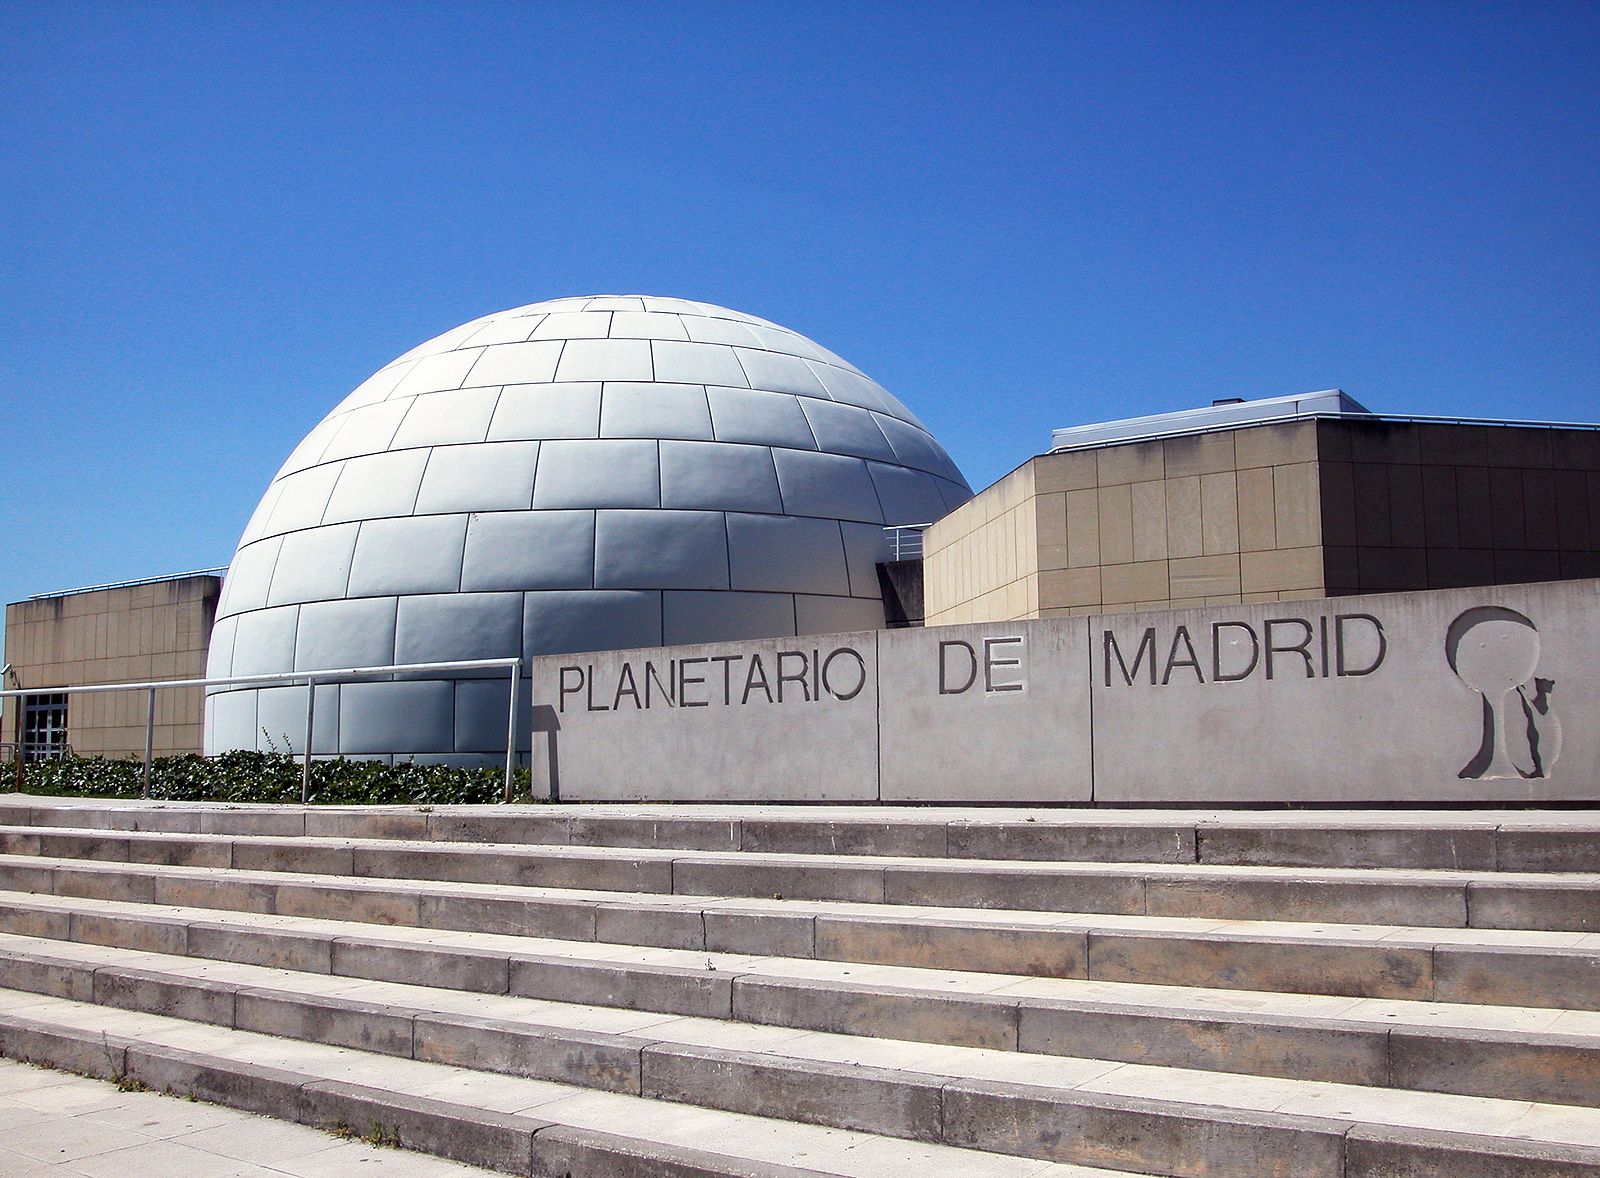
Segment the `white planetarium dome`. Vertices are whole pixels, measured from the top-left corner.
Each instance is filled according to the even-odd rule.
[[[707,304],[641,295],[556,299],[483,317],[420,345],[367,379],[309,433],[278,472],[246,528],[226,577],[210,648],[211,677],[823,633],[883,626],[884,612],[876,566],[885,556],[883,526],[935,520],[970,497],[972,491],[946,453],[904,405],[850,364],[804,337],[761,319]],[[318,688],[315,752],[475,764],[503,754],[508,685],[503,679],[352,683]],[[206,750],[299,746],[304,720],[304,688],[218,690],[206,700]]]

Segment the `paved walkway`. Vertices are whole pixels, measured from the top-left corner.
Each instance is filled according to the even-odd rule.
[[[8,1178],[341,1178],[483,1178],[488,1172],[414,1152],[373,1147],[302,1126],[217,1106],[149,1092],[120,1092],[114,1084],[0,1059],[0,1174]]]

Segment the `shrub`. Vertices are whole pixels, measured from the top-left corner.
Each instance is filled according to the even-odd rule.
[[[501,768],[459,768],[403,762],[395,765],[339,758],[313,761],[309,801],[314,804],[345,805],[408,804],[418,805],[492,803],[503,798],[504,778]],[[299,803],[301,795],[302,763],[290,755],[277,752],[232,751],[210,758],[192,754],[156,758],[152,761],[150,798],[157,800],[247,803]],[[30,794],[138,799],[142,788],[142,761],[66,757],[28,763],[23,768],[23,790]],[[515,770],[513,791],[518,800],[530,801],[531,777],[525,768]]]

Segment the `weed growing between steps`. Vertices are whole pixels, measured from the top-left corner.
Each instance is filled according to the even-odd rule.
[[[504,778],[501,768],[459,768],[404,762],[394,765],[338,758],[312,761],[310,801],[314,804],[347,805],[398,804],[414,805],[495,803],[503,798]],[[151,799],[171,801],[215,801],[239,803],[299,803],[302,783],[302,763],[286,753],[236,751],[209,758],[191,754],[153,759],[151,774]],[[135,799],[141,795],[142,765],[140,761],[69,757],[28,763],[23,766],[22,792],[41,795]],[[514,794],[517,801],[531,801],[529,771],[519,768],[514,779]],[[11,785],[11,767],[6,765],[0,788]]]

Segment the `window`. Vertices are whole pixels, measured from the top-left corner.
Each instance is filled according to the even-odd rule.
[[[66,751],[68,734],[68,707],[66,694],[37,694],[23,697],[21,715],[22,722],[21,751],[24,760],[37,760],[59,757]]]

